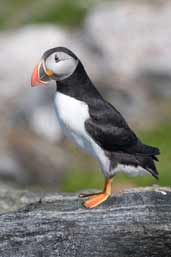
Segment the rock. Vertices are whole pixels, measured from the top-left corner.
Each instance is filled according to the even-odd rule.
[[[45,138],[46,138],[53,143],[55,138],[55,142],[60,142],[61,139],[63,135],[59,125],[57,121],[56,115],[54,110],[53,106],[41,106],[43,107],[39,108],[33,112],[32,117],[30,123],[32,129],[39,135]]]
[[[15,162],[20,172],[18,172],[29,178],[28,181],[38,182],[39,177],[41,182],[46,180],[43,176],[45,169],[43,165],[36,164],[36,160],[41,157],[41,151],[38,151],[39,145],[35,157],[35,164],[28,165],[28,167],[24,166],[29,163],[29,158],[27,159],[28,152],[23,150],[21,142],[24,136],[22,131],[26,131],[25,138],[28,130],[36,139],[36,135],[43,138],[42,140],[46,141],[47,147],[52,143],[61,141],[62,138],[62,134],[57,122],[52,106],[55,87],[39,88],[31,88],[31,74],[34,66],[40,59],[40,57],[46,49],[58,45],[64,45],[68,40],[68,35],[62,29],[52,26],[28,26],[18,30],[12,31],[1,32],[0,42],[1,48],[1,55],[0,64],[1,68],[0,73],[1,92],[0,97],[0,150],[0,154],[4,156],[8,156],[9,166],[6,162],[5,168],[6,174],[11,174],[11,163]],[[57,158],[46,157],[50,175],[49,180],[57,181],[61,176],[56,173],[61,174],[61,169],[66,168],[67,158],[67,153],[63,159],[60,153],[55,157]],[[10,136],[14,129],[15,131],[17,140],[15,142],[15,150]],[[31,150],[30,146],[33,139],[30,135],[30,143],[28,139],[26,142],[29,153]],[[14,164],[13,169],[14,176],[16,176],[15,180],[19,181]],[[32,173],[31,165],[34,165],[34,171],[39,172],[39,175]],[[0,170],[4,171],[4,161],[0,163]],[[49,164],[52,158],[56,163]],[[12,181],[15,178],[11,177]]]
[[[86,20],[84,28],[84,34],[90,46],[100,53],[101,55],[104,68],[104,75],[108,70],[107,74],[110,72],[114,74],[119,74],[119,76],[125,76],[128,78],[135,78],[140,73],[145,70],[164,71],[170,73],[171,63],[170,57],[171,47],[169,37],[171,34],[170,19],[171,11],[171,5],[170,1],[165,1],[157,5],[149,4],[145,2],[139,3],[134,2],[116,3],[104,3],[97,6],[92,10]]]
[[[9,142],[13,155],[20,165],[22,169],[23,173],[27,175],[27,181],[25,181],[27,184],[53,186],[57,188],[62,182],[64,174],[64,172],[68,166],[72,164],[72,159],[61,146],[58,146],[56,142],[51,143],[38,135],[36,135],[28,129],[26,130],[22,128],[18,129],[13,128],[10,133],[9,138]]]
[[[166,257],[170,256],[171,224],[170,216],[171,212],[171,189],[158,187],[140,188],[126,191],[117,195],[113,196],[102,205],[92,210],[84,209],[82,202],[76,194],[54,194],[36,193],[29,191],[15,189],[4,185],[0,185],[0,255],[4,257],[12,256],[23,257],[51,256],[58,257],[78,256],[87,257],[91,256],[98,257],[116,257],[120,256],[131,257],[143,257],[150,256],[157,257],[159,256]]]
[[[8,114],[10,119],[17,116],[19,117],[22,112],[22,120],[24,116],[33,126],[32,129],[37,132],[39,126],[40,134],[45,135],[46,137],[51,136],[52,129],[49,124],[54,124],[54,115],[52,114],[47,117],[47,113],[49,109],[49,103],[53,103],[53,98],[55,87],[41,88],[37,88],[31,89],[31,76],[33,68],[37,62],[39,62],[41,56],[46,49],[59,45],[65,45],[69,39],[69,35],[61,29],[54,26],[28,26],[15,31],[1,32],[1,36],[0,43],[2,52],[1,55],[0,66],[2,66],[0,73],[0,83],[3,85],[1,90],[0,99],[0,104],[5,110],[5,120]],[[35,124],[36,116],[38,112],[40,113],[42,118],[44,114],[46,119],[46,136],[41,126]],[[58,126],[53,126],[53,132],[54,138],[61,138],[61,132]],[[13,111],[16,110],[16,113]]]
[[[13,156],[9,155],[5,155],[0,157],[0,175],[1,181],[9,181],[21,184],[26,183],[27,180],[28,182],[28,177],[26,171],[24,174],[22,171],[21,167],[17,161],[15,160]]]
[[[27,93],[31,90],[30,87],[30,78],[32,71],[33,67],[40,59],[40,57],[46,49],[52,47],[57,44],[58,45],[63,45],[67,40],[67,34],[59,28],[52,26],[47,26],[43,27],[39,26],[29,26],[21,29],[9,32],[1,32],[1,39],[0,41],[2,54],[1,57],[1,61],[2,69],[0,74],[0,78],[2,85],[4,80],[5,85],[2,89],[1,93],[1,97],[8,98],[13,97],[18,94],[22,95],[23,92]]]
[[[156,121],[162,120],[165,113],[161,112],[161,107],[164,100],[161,97],[156,99],[156,95],[164,95],[168,98],[171,94],[171,87],[169,86],[171,82],[170,69],[171,71],[171,45],[169,39],[169,35],[171,35],[171,5],[170,1],[165,1],[157,4],[150,4],[146,2],[138,3],[134,2],[114,3],[106,3],[100,4],[93,9],[88,16],[85,22],[83,34],[84,34],[84,40],[89,46],[94,60],[93,52],[98,53],[100,58],[95,61],[99,67],[100,73],[98,73],[98,78],[99,84],[107,95],[110,101],[118,107],[129,121],[143,128],[145,118],[147,126]],[[150,93],[155,91],[155,95]],[[158,100],[161,102],[159,106]]]

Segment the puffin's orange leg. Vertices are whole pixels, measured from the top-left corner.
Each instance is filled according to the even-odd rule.
[[[84,202],[84,206],[87,208],[93,208],[99,205],[106,200],[107,200],[107,198],[111,195],[112,179],[106,179],[103,192],[98,193],[96,194],[92,194],[94,195],[89,198],[89,199]]]

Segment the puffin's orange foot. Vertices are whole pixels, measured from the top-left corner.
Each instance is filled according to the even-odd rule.
[[[105,192],[101,192],[101,193],[95,195],[91,197],[87,200],[84,202],[84,206],[87,208],[93,208],[99,205],[105,201],[110,195]]]

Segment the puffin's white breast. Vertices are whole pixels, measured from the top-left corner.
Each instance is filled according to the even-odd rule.
[[[55,102],[57,116],[61,125],[64,126],[69,129],[72,130],[77,133],[81,134],[85,134],[85,129],[84,125],[85,121],[89,118],[88,105],[83,102],[75,99],[69,96],[65,95],[61,93],[56,93]],[[62,125],[61,123],[62,121]]]
[[[90,117],[89,114],[88,106],[87,104],[72,97],[66,95],[59,92],[57,92],[55,98],[55,104],[57,116],[59,122],[63,130],[64,134],[68,137],[83,149],[87,152],[93,155],[99,160],[101,165],[104,172],[107,172],[109,169],[109,161],[105,154],[103,149],[98,145],[95,142],[90,136],[87,132],[85,128],[85,121]]]

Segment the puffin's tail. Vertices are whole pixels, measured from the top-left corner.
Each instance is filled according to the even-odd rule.
[[[112,166],[115,166],[117,162],[118,163],[128,166],[132,166],[136,168],[141,167],[146,170],[154,177],[157,179],[159,179],[159,174],[156,168],[155,163],[154,161],[156,157],[150,154],[150,155],[138,153],[130,154],[123,152],[112,152],[111,157],[111,161]]]
[[[156,168],[154,161],[155,159],[159,160],[154,156],[156,155],[151,155],[153,156],[139,156],[138,158],[141,164],[141,166],[149,172],[151,173],[151,175],[157,179],[159,179],[159,174]]]
[[[155,165],[155,162],[153,161],[158,161],[158,157],[157,159],[156,155],[160,155],[160,149],[156,147],[151,146],[143,144],[144,143],[139,142],[139,150],[140,156],[139,154],[139,159],[141,163],[142,167],[149,171],[152,175],[153,176],[157,179],[159,179],[159,175]]]
[[[160,152],[159,148],[147,145],[144,145],[143,143],[143,149],[144,147],[143,151],[144,149],[144,154],[150,155],[153,156],[161,154],[160,153]]]

